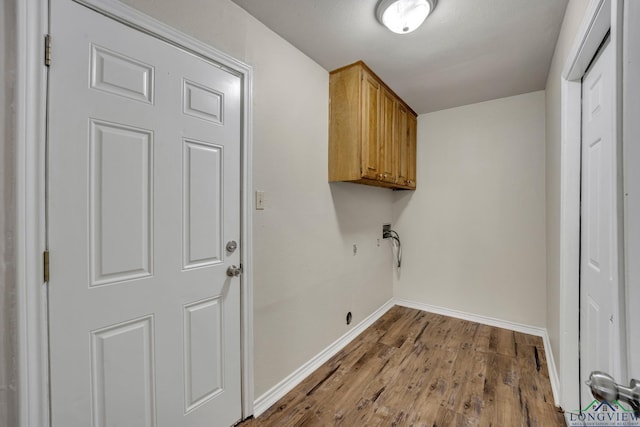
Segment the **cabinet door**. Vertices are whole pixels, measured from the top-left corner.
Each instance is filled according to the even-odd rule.
[[[396,183],[396,134],[395,113],[397,102],[394,95],[387,90],[383,88],[381,92],[381,113],[380,111],[381,127],[380,154],[379,158],[380,168],[380,175],[379,179],[385,182],[392,183]]]
[[[416,144],[417,136],[417,118],[412,114],[408,114],[408,162],[407,185],[412,188],[416,188],[416,168],[417,148]]]
[[[362,84],[362,177],[372,179],[378,179],[379,169],[380,135],[380,92],[381,88],[380,84],[367,73],[363,71]]]
[[[409,170],[409,127],[408,116],[410,115],[406,107],[402,104],[398,104],[396,122],[396,143],[397,175],[396,183],[400,185],[407,185]]]

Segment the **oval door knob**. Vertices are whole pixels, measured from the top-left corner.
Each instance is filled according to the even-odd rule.
[[[230,266],[229,266],[226,272],[228,277],[237,277],[241,274],[242,270],[241,267],[238,267],[234,265]]]
[[[227,252],[233,253],[237,248],[237,242],[233,240],[231,240],[226,244],[226,248]]]

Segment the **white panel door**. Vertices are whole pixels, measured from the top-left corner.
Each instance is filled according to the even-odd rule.
[[[618,241],[617,237],[618,215],[616,205],[616,147],[614,139],[613,80],[613,47],[609,44],[600,53],[582,80],[582,160],[581,229],[580,329],[581,357],[580,364],[581,398],[583,407],[594,399],[585,383],[592,371],[605,371],[620,381],[620,341],[618,295]]]
[[[226,242],[240,239],[240,177],[241,79],[202,59],[68,0],[53,0],[51,14],[51,31],[55,56],[50,72],[48,190],[51,277],[49,288],[52,423],[54,427],[230,426],[241,418],[240,361],[240,281],[225,274],[229,265],[240,265],[239,251],[226,252]]]

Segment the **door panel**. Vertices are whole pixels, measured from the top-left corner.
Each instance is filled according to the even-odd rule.
[[[205,87],[197,84],[197,83],[184,80],[183,97],[184,113],[196,117],[216,123],[222,124],[223,94],[216,92],[215,89]]]
[[[185,376],[185,407],[188,412],[210,399],[223,390],[223,369],[222,350],[223,342],[222,303],[218,297],[187,305],[184,310],[185,338],[184,346]]]
[[[91,88],[102,90],[114,94],[149,103],[153,103],[153,93],[154,69],[152,66],[99,46],[92,45],[91,70]]]
[[[417,151],[417,118],[412,114],[407,114],[408,128],[408,138],[407,142],[408,146],[407,151],[408,153],[407,170],[408,185],[413,188],[416,188],[417,176],[416,167]]]
[[[226,277],[226,267],[240,264],[239,252],[225,253],[224,244],[230,240],[240,241],[240,79],[210,63],[68,0],[52,1],[51,31],[56,57],[50,71],[48,188],[49,194],[49,247],[51,255],[49,294],[52,426],[188,426],[231,425],[240,419],[240,279]]]
[[[395,127],[395,112],[396,102],[394,96],[385,89],[381,89],[381,96],[380,124],[381,128],[380,153],[379,157],[380,161],[380,172],[382,176],[380,180],[391,183],[396,183],[396,153],[394,150],[396,142]]]
[[[581,353],[580,369],[582,406],[594,400],[589,389],[585,384],[591,372],[597,370],[607,372],[616,378],[620,378],[620,345],[618,325],[618,275],[616,185],[616,148],[614,139],[613,100],[613,69],[612,46],[606,45],[585,76],[582,85],[582,157],[581,232],[581,272],[580,295],[581,329],[580,333]]]
[[[222,169],[223,155],[222,148],[195,141],[185,140],[184,145],[183,186],[184,203],[183,210],[183,237],[184,269],[215,264],[222,261],[222,248],[223,244],[221,232],[222,226],[222,216],[219,208],[223,205],[222,194]]]
[[[378,179],[379,172],[380,168],[379,164],[380,144],[380,87],[379,83],[365,72],[363,72],[362,83],[363,108],[362,127],[363,136],[362,159],[362,175],[367,178],[372,179]]]
[[[409,136],[408,119],[409,113],[406,107],[402,104],[398,104],[396,123],[396,129],[397,151],[396,157],[397,163],[397,178],[396,182],[401,185],[406,185],[409,171],[409,145],[408,140]]]
[[[153,161],[152,154],[153,131],[133,128],[129,126],[90,119],[89,161],[90,199],[90,243],[92,279],[91,287],[151,276],[151,268],[153,253],[152,235],[153,231],[152,206]]]
[[[93,426],[125,425],[156,426],[156,409],[154,363],[155,355],[153,341],[153,317],[148,316],[143,318],[108,327],[101,330],[93,331],[91,335],[92,345],[92,390],[94,413]]]

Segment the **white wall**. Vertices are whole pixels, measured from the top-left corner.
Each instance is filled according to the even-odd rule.
[[[586,11],[589,1],[585,0],[570,0],[566,10],[562,26],[549,72],[546,89],[546,243],[547,273],[546,323],[554,358],[557,366],[562,367],[559,350],[560,328],[560,209],[560,193],[561,183],[560,178],[561,166],[561,74],[578,29]]]
[[[15,188],[15,132],[14,119],[15,99],[16,41],[15,27],[16,13],[14,1],[2,1],[0,5],[0,74],[0,247],[0,426],[17,426],[17,373],[16,310],[16,212],[15,203],[16,199]]]
[[[397,193],[394,205],[394,227],[402,237],[403,263],[400,276],[395,279],[395,296],[424,303],[534,326],[545,326],[545,188],[544,180],[545,96],[544,91],[530,93],[421,115],[418,121],[417,191]]]
[[[253,66],[254,70],[254,188],[266,192],[267,208],[254,214],[254,244],[255,393],[258,397],[378,308],[392,296],[391,254],[387,245],[376,246],[382,224],[391,221],[393,196],[390,190],[351,184],[327,184],[328,133],[328,72],[228,0],[126,0],[125,2]],[[348,328],[344,322],[347,311],[353,311],[353,324]],[[358,244],[358,253],[354,257],[352,246]]]

